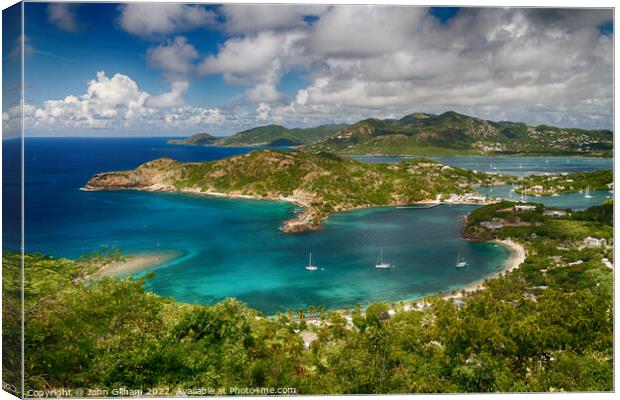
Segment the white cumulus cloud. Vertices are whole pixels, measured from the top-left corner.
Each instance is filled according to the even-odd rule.
[[[38,109],[32,106],[26,110],[32,117],[26,125],[38,131],[74,130],[83,129],[103,129],[129,132],[147,129],[157,130],[182,128],[192,130],[201,128],[205,125],[217,125],[223,123],[224,119],[217,108],[193,107],[184,105],[181,99],[188,86],[187,82],[179,81],[173,83],[170,91],[154,96],[140,89],[137,83],[127,75],[117,73],[110,77],[100,70],[95,79],[88,82],[86,92],[81,95],[69,95],[62,99],[45,101]],[[11,120],[11,113],[16,111],[11,109],[3,114],[3,119]]]
[[[149,66],[161,70],[164,77],[169,81],[175,81],[182,78],[185,78],[192,73],[195,67],[193,63],[199,56],[197,51],[192,45],[188,43],[186,38],[182,36],[177,36],[172,40],[164,43],[157,46],[151,47],[147,50],[146,58]]]
[[[599,26],[614,19],[610,9],[463,8],[449,21],[440,21],[425,7],[379,6],[226,5],[211,10],[201,6],[177,4],[128,4],[120,7],[119,25],[128,32],[159,41],[148,49],[145,58],[150,67],[158,69],[171,88],[167,93],[151,94],[141,91],[127,76],[99,77],[90,84],[86,94],[46,102],[36,111],[42,119],[97,126],[136,120],[149,127],[154,122],[223,123],[229,132],[239,126],[247,127],[267,121],[278,121],[291,126],[305,126],[331,122],[350,122],[369,117],[397,117],[413,111],[440,112],[454,110],[485,118],[588,128],[611,128],[613,100],[613,33],[601,33]],[[217,109],[186,106],[183,101],[192,81],[208,75],[220,75],[226,84],[244,87],[243,94],[231,99],[223,99]],[[201,55],[195,46],[178,33],[202,27],[221,30],[225,36],[216,52]],[[283,79],[291,72],[303,78],[296,93],[283,94]],[[113,89],[122,101],[95,90],[99,86]]]
[[[186,81],[177,81],[172,83],[170,91],[155,96],[151,96],[146,100],[145,105],[152,108],[167,108],[179,106],[183,105],[183,94],[187,91],[189,87],[189,83]]]
[[[148,4],[132,3],[120,7],[119,25],[127,32],[146,38],[186,31],[215,24],[216,14],[199,5],[194,5],[155,3]]]

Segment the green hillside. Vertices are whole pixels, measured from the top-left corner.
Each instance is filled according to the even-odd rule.
[[[175,144],[198,145],[214,145],[218,141],[222,139],[211,135],[207,133],[197,133],[185,139],[170,139],[167,144]]]
[[[341,154],[370,154],[403,155],[410,154],[423,155],[480,154],[503,155],[578,155],[611,156],[613,148],[613,135],[610,131],[598,130],[567,129],[543,125],[531,126],[522,123],[489,121],[450,111],[439,115],[420,113],[411,114],[397,120],[366,119],[339,131],[330,137],[318,140],[305,147],[309,151],[323,151]]]
[[[609,169],[607,170],[601,170],[571,173],[540,175],[530,175],[522,179],[517,179],[513,178],[513,181],[520,186],[516,188],[516,193],[521,193],[545,195],[583,191],[586,190],[609,190],[613,188],[613,170]]]
[[[270,125],[253,128],[236,133],[228,137],[214,137],[210,135],[202,133],[193,135],[185,139],[177,140],[170,140],[169,144],[204,145],[231,146],[297,146],[309,143],[329,136],[346,127],[348,125],[340,124],[333,125],[322,125],[310,128],[289,128],[279,125]]]

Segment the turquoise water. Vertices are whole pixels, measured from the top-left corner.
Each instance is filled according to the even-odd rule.
[[[196,161],[216,159],[253,150],[169,145],[161,138],[94,139],[58,138],[41,139],[27,138],[26,142],[25,251],[74,258],[105,245],[117,245],[127,254],[155,251],[174,251],[182,256],[157,269],[155,278],[147,281],[146,286],[155,293],[191,303],[211,304],[227,297],[235,297],[268,314],[314,305],[329,308],[344,308],[375,301],[409,299],[460,288],[479,281],[501,269],[509,255],[508,249],[489,243],[467,243],[460,236],[461,218],[476,206],[441,206],[430,209],[377,208],[334,214],[319,231],[295,235],[285,234],[278,229],[282,222],[293,216],[293,206],[287,203],[213,198],[204,196],[126,191],[110,192],[88,192],[78,190],[94,173],[135,167],[154,158],[168,156],[180,161]],[[378,251],[383,247],[385,261],[395,264],[392,270],[379,270],[374,267]],[[4,235],[3,240],[4,249],[18,249],[14,235]],[[305,270],[309,252],[313,253],[314,262],[323,269],[313,272]],[[457,270],[454,265],[460,251],[470,264],[465,268]],[[18,141],[4,141],[4,152],[18,151]],[[11,226],[17,219],[5,218],[3,229],[19,231],[19,227]],[[4,188],[7,193],[19,190],[19,181],[13,185],[8,180]],[[581,198],[566,196],[569,204],[578,205]],[[3,177],[11,178],[10,169],[5,169]]]
[[[458,288],[483,279],[501,269],[509,253],[505,248],[488,243],[467,243],[460,237],[458,220],[473,208],[465,206],[443,207],[439,209],[408,209],[380,208],[334,215],[320,231],[295,235],[282,233],[278,228],[284,218],[290,217],[290,207],[271,203],[198,199],[201,203],[200,213],[192,212],[193,222],[184,224],[179,241],[174,241],[174,248],[188,254],[179,262],[157,271],[157,277],[146,284],[154,292],[187,302],[212,303],[227,297],[235,297],[267,313],[305,308],[309,305],[322,305],[328,308],[349,308],[357,304],[366,305],[374,301],[410,299]],[[384,259],[396,266],[390,270],[379,270],[374,267],[380,247],[384,247]],[[456,269],[454,265],[459,250],[470,264],[466,269]],[[172,199],[165,197],[157,200],[163,209],[169,201],[193,202],[197,199]],[[322,269],[316,271],[306,271],[309,252],[313,252],[313,263]],[[192,231],[191,240],[185,236]]]

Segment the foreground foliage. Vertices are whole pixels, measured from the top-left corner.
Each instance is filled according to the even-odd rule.
[[[181,304],[145,291],[142,280],[105,278],[91,283],[81,279],[94,267],[92,262],[78,262],[32,254],[25,257],[25,307],[26,389],[85,387],[103,389],[123,387],[146,390],[153,387],[167,387],[171,395],[190,387],[293,387],[300,393],[398,393],[423,392],[565,391],[607,391],[613,389],[613,304],[612,271],[600,261],[613,255],[610,248],[580,248],[564,230],[538,230],[535,237],[527,226],[510,228],[513,236],[527,237],[528,256],[521,268],[486,282],[488,289],[463,295],[462,303],[438,296],[426,299],[426,306],[402,312],[402,305],[391,306],[401,311],[386,319],[387,304],[374,304],[363,313],[358,307],[352,311],[352,325],[340,313],[324,313],[322,307],[308,309],[308,314],[320,314],[324,324],[315,326],[286,314],[269,318],[233,299],[211,306]],[[5,344],[19,343],[18,331],[19,254],[4,254],[3,308]],[[568,221],[602,231],[611,230],[606,216],[609,204],[575,214]],[[18,364],[18,353],[5,345],[3,369],[6,375]],[[477,218],[508,213],[499,204],[476,210],[469,223]],[[316,333],[316,338],[306,350],[299,331]]]

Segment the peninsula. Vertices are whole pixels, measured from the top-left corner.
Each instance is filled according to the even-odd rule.
[[[368,164],[324,153],[316,154],[265,149],[210,162],[181,163],[168,158],[161,158],[146,163],[133,170],[101,173],[95,175],[84,185],[83,190],[130,190],[195,193],[230,197],[289,201],[303,207],[303,211],[283,225],[282,230],[290,233],[316,230],[331,213],[354,209],[378,206],[398,206],[424,202],[429,203],[436,202],[451,195],[470,193],[473,185],[498,183],[499,177],[444,165],[428,159],[415,159],[393,164]]]
[[[514,178],[507,180],[516,184],[515,192],[531,195],[553,196],[563,193],[578,192],[590,190],[604,190],[613,191],[613,170],[608,169],[606,170],[600,170],[570,173],[562,173],[535,175],[531,175],[521,178]]]

